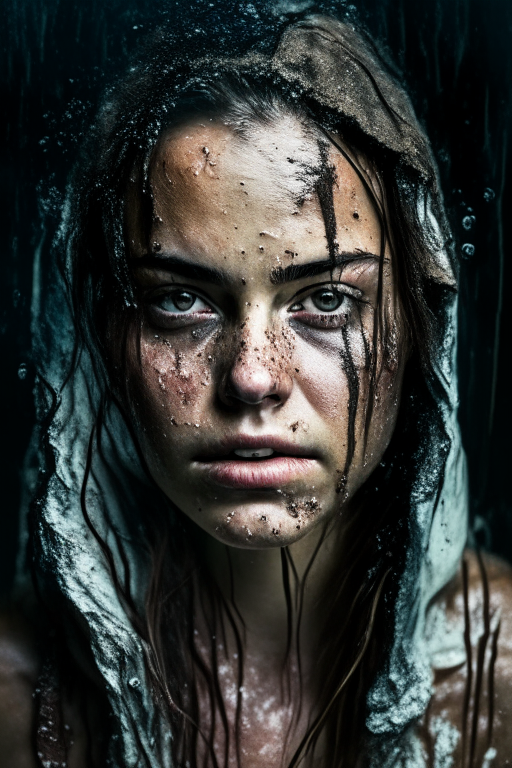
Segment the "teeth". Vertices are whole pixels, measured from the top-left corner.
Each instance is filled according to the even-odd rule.
[[[274,450],[270,448],[258,448],[254,449],[235,449],[234,452],[236,455],[242,458],[261,458],[271,456],[274,452]]]

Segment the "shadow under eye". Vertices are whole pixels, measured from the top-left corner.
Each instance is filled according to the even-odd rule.
[[[165,329],[170,331],[191,328],[198,330],[204,327],[206,328],[206,333],[210,333],[213,326],[217,326],[220,319],[217,313],[207,307],[198,311],[188,312],[171,312],[161,308],[156,303],[152,302],[146,305],[146,310],[145,314],[150,325],[161,330]]]
[[[349,311],[327,314],[310,312],[306,310],[298,310],[293,313],[290,323],[301,325],[307,326],[319,330],[335,330],[339,329],[347,324],[349,320]]]

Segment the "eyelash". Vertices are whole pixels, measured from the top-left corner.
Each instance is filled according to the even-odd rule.
[[[288,310],[294,320],[303,324],[323,330],[339,328],[346,324],[351,309],[354,303],[361,300],[359,290],[344,285],[341,291],[339,285],[327,284],[315,284],[316,290],[311,291],[312,285],[295,295],[292,305]],[[220,312],[211,303],[194,290],[184,287],[180,287],[149,298],[147,305],[153,323],[161,327],[173,329],[194,325],[202,321],[214,320]],[[315,303],[314,299],[322,294],[334,294],[339,301],[338,305],[331,310],[322,311]],[[188,308],[182,310],[175,304],[180,293],[182,297],[188,296],[191,302]],[[169,310],[159,305],[170,299],[177,311]],[[307,302],[312,302],[318,311],[307,310]],[[198,300],[205,306],[190,312]],[[344,311],[336,312],[341,306]],[[304,297],[307,291],[311,292]]]

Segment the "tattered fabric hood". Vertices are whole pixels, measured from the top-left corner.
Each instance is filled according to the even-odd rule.
[[[375,767],[422,766],[421,749],[407,733],[407,727],[425,712],[431,693],[432,675],[429,645],[424,636],[428,602],[454,576],[465,544],[467,528],[465,465],[457,421],[456,339],[456,279],[446,245],[448,237],[431,149],[404,91],[384,68],[373,46],[349,25],[326,17],[311,16],[282,30],[271,54],[254,49],[245,55],[227,56],[228,43],[216,58],[210,55],[181,68],[181,84],[214,71],[255,72],[287,87],[308,103],[325,110],[354,133],[360,132],[381,151],[396,159],[397,174],[404,173],[421,191],[419,217],[433,234],[428,273],[438,293],[436,303],[442,331],[435,362],[437,386],[434,396],[442,429],[430,439],[428,458],[412,456],[416,476],[408,499],[410,543],[393,615],[394,639],[386,662],[368,695],[368,728],[375,741]],[[122,572],[118,543],[122,541],[139,595],[145,590],[145,562],[137,545],[136,524],[125,512],[131,488],[149,486],[127,426],[114,407],[105,415],[102,439],[104,462],[88,451],[101,396],[101,387],[88,351],[82,347],[76,366],[70,366],[77,341],[65,279],[56,273],[45,277],[36,256],[33,309],[34,356],[39,370],[38,389],[39,424],[34,441],[34,455],[39,465],[38,486],[27,469],[27,481],[36,497],[21,544],[25,551],[30,528],[39,580],[64,596],[86,628],[97,668],[102,677],[117,726],[110,747],[111,765],[120,768],[171,768],[170,732],[156,709],[147,683],[142,643],[120,602],[100,547],[84,519],[80,497],[83,492],[95,527],[107,541]],[[72,210],[64,209],[61,230],[73,227]],[[86,490],[82,488],[87,461],[92,469]],[[25,557],[20,558],[20,579],[26,569]],[[106,521],[115,521],[115,530]]]

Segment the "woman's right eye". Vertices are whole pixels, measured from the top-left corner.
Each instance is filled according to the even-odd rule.
[[[185,290],[176,290],[157,297],[154,301],[155,305],[166,312],[180,314],[200,312],[211,312],[212,308],[202,299],[197,295]]]
[[[187,289],[172,289],[152,296],[147,301],[147,310],[149,314],[150,321],[155,325],[162,328],[177,329],[217,318],[219,313],[204,299],[194,292]]]

